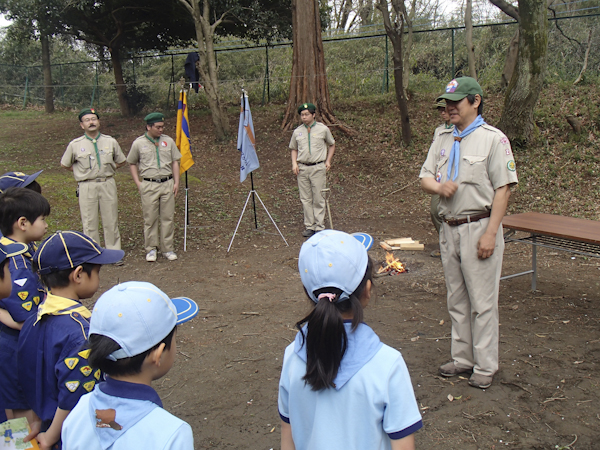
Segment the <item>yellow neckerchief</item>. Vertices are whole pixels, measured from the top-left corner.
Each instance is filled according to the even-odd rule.
[[[308,132],[308,138],[309,154],[312,154],[311,149],[311,138],[310,140],[311,131],[312,127],[314,127],[316,123],[316,121],[315,119],[311,125],[303,125],[307,128]]]
[[[33,252],[34,254],[37,249],[37,246],[33,243],[35,242],[30,242],[29,244],[25,244],[25,245],[29,246],[27,251],[23,253],[24,256],[30,258],[28,259],[32,259]],[[0,243],[5,244],[3,245],[16,244],[23,244],[13,239],[6,236],[2,236],[1,240],[0,238]]]
[[[87,308],[77,301],[63,297],[48,293],[46,299],[40,305],[37,312],[37,319],[34,325],[40,321],[44,315],[51,315],[55,316],[62,315],[69,315],[76,313],[87,319],[91,318],[91,313]]]

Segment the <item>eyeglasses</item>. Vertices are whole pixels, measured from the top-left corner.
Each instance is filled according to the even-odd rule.
[[[160,126],[156,125],[152,125],[152,127],[157,129],[158,130],[162,130],[164,129],[164,125]]]
[[[98,121],[98,118],[85,118],[87,119],[82,119],[83,124],[84,123],[88,123]]]

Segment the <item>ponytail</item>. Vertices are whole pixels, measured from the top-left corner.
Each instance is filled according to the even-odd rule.
[[[306,343],[307,361],[306,373],[303,378],[315,391],[335,387],[334,381],[347,348],[348,340],[342,314],[352,312],[352,332],[356,329],[363,319],[363,308],[360,301],[368,281],[372,279],[372,262],[369,257],[365,274],[361,282],[354,292],[346,300],[338,300],[344,291],[333,287],[326,287],[314,291],[314,295],[318,298],[318,302],[310,313],[295,325],[302,335],[303,346]],[[306,323],[308,323],[306,337],[301,327]]]

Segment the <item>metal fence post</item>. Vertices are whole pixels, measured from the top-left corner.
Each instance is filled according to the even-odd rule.
[[[269,66],[269,62],[268,45],[265,45],[266,55],[266,64],[265,77],[263,85],[262,107],[265,103],[265,90],[267,97],[267,101],[270,102],[270,85]]]
[[[59,66],[59,73],[60,93],[61,103],[64,107],[64,92],[63,73],[63,69],[62,71],[63,66],[61,63]]]

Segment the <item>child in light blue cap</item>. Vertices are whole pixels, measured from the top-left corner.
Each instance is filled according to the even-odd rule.
[[[364,309],[369,303],[372,286],[372,262],[365,247],[372,240],[356,238],[341,231],[325,230],[314,235],[301,246],[298,264],[301,278],[305,291],[314,304],[313,310],[296,325],[299,330],[293,343],[286,347],[280,381],[278,406],[282,424],[281,450],[313,450],[317,449],[372,450],[414,450],[414,433],[423,426],[407,368],[400,352],[382,343],[372,329],[362,322]]]
[[[176,352],[176,326],[194,317],[198,311],[196,303],[184,297],[170,299],[166,294],[152,284],[144,282],[127,282],[114,287],[100,297],[93,309],[89,333],[90,352],[88,362],[95,369],[100,369],[106,376],[106,381],[99,384],[90,394],[84,395],[65,421],[62,432],[63,448],[70,450],[113,450],[138,448],[194,450],[192,429],[187,423],[164,410],[159,396],[151,386],[152,381],[159,379],[171,369]]]

